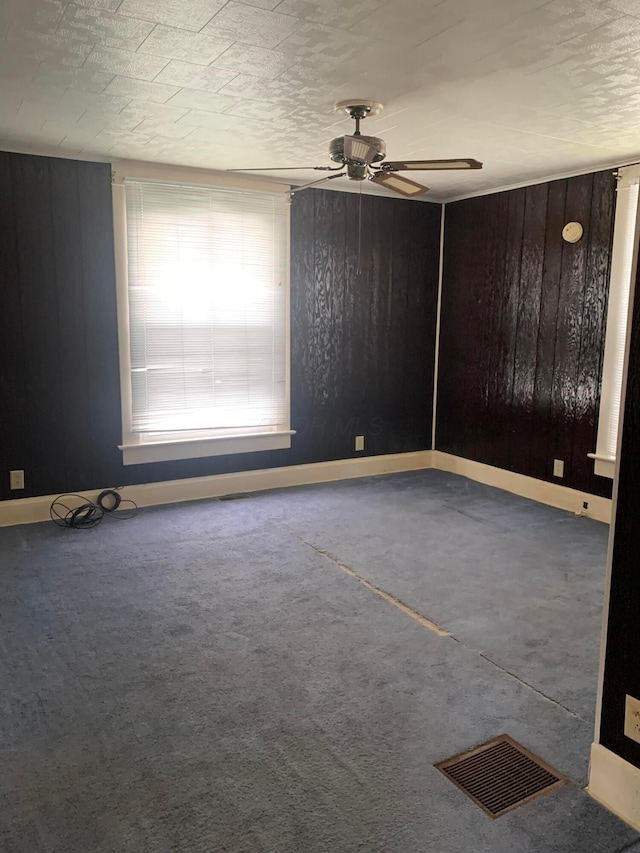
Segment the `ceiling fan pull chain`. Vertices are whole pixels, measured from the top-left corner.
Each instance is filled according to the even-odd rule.
[[[362,215],[362,184],[360,181],[359,186],[359,200],[358,223],[358,246],[357,265],[356,274],[360,276],[362,272],[361,267],[361,237]]]

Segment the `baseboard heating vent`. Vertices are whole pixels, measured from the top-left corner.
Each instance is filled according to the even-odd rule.
[[[435,766],[492,818],[496,818],[538,797],[561,787],[569,780],[510,737],[502,735],[473,749],[438,763]]]

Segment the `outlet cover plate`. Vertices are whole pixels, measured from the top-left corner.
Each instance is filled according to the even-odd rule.
[[[640,700],[626,694],[625,705],[625,717],[624,732],[625,736],[636,742],[640,743]]]
[[[356,435],[355,438],[355,451],[364,451],[365,443],[365,435]]]
[[[24,481],[24,470],[13,470],[9,472],[10,474],[10,490],[21,490],[25,488]]]
[[[564,460],[554,459],[553,472],[553,476],[561,478],[565,477],[564,476]]]

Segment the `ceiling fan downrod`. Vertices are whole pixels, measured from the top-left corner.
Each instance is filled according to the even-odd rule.
[[[367,105],[362,104],[360,105],[355,105],[349,108],[349,115],[355,120],[355,130],[353,134],[355,136],[361,136],[360,125],[360,121],[368,116],[371,111],[371,107]]]

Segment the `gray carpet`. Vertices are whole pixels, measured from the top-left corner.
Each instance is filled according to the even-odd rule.
[[[2,730],[0,765],[0,850],[4,853],[263,853],[422,853],[534,853],[620,853],[638,836],[582,792],[591,738],[607,527],[536,505],[440,472],[431,471],[259,494],[246,501],[198,503],[146,510],[129,523],[109,520],[90,532],[64,531],[43,524],[0,530],[0,667]],[[433,767],[433,762],[506,731],[572,778],[565,788],[492,822]],[[453,633],[440,638],[340,570],[337,559]]]

